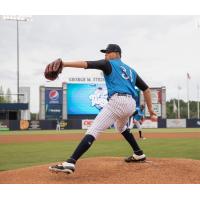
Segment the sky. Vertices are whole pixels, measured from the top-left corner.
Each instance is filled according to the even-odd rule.
[[[121,46],[122,52],[122,60],[135,69],[145,82],[151,87],[157,87],[166,86],[167,100],[174,98],[178,98],[178,86],[181,86],[180,94],[180,98],[187,101],[187,83],[186,74],[189,73],[191,77],[189,81],[190,95],[190,100],[197,100],[197,86],[200,82],[200,16],[186,15],[101,15],[47,15],[33,15],[31,22],[20,22],[19,26],[20,82],[20,86],[29,86],[31,89],[31,99],[30,106],[31,112],[39,112],[39,86],[59,86],[70,77],[79,76],[101,76],[101,72],[97,70],[74,69],[70,68],[64,70],[59,79],[53,82],[46,81],[43,74],[47,64],[58,58],[61,58],[66,61],[83,60],[96,60],[103,59],[104,55],[99,50],[106,47],[110,43],[115,43]],[[12,21],[7,21],[0,19],[0,84],[5,89],[10,88],[13,94],[17,92],[17,79],[16,75],[17,71],[16,30],[16,22]]]

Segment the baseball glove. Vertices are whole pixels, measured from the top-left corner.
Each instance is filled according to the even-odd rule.
[[[47,65],[44,73],[45,78],[52,81],[58,78],[59,74],[62,72],[63,66],[62,60],[60,58]]]

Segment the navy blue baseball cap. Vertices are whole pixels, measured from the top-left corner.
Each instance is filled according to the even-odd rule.
[[[115,52],[119,52],[121,56],[121,49],[119,45],[115,44],[108,44],[108,47],[107,45],[106,49],[99,50],[101,51],[99,52],[106,53]]]

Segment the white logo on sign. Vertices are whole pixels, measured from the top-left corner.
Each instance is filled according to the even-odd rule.
[[[92,106],[94,106],[98,109],[101,110],[107,103],[107,90],[104,88],[100,87],[96,89],[94,93],[89,96],[89,98],[91,101]]]
[[[200,127],[200,121],[197,121],[197,125],[199,125]]]

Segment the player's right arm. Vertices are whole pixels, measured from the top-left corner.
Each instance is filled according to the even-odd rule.
[[[147,89],[143,92],[144,96],[144,98],[146,102],[150,115],[150,116],[152,119],[156,117],[156,114],[153,109],[152,104],[151,92],[149,88]]]
[[[147,84],[142,80],[138,74],[137,75],[136,82],[136,86],[141,90],[143,91],[144,98],[148,108],[149,114],[150,112],[150,116],[152,119],[156,118],[156,114],[153,109],[152,104],[151,92]]]

